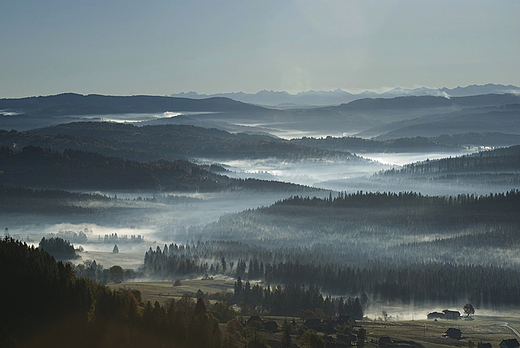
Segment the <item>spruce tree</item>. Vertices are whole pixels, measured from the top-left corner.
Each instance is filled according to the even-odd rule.
[[[291,333],[291,327],[287,321],[285,319],[283,326],[283,334],[281,344],[282,342],[282,348],[291,348],[292,344],[290,333]]]
[[[198,298],[195,308],[194,312],[196,316],[203,315],[206,313],[206,307],[202,298]]]

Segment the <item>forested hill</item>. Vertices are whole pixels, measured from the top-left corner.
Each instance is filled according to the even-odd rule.
[[[465,195],[459,195],[454,197],[434,196],[425,196],[419,193],[410,192],[392,193],[385,193],[361,192],[349,194],[341,192],[334,198],[331,193],[328,199],[313,197],[314,198],[295,196],[279,201],[270,207],[261,209],[276,211],[279,208],[285,206],[307,206],[341,208],[362,208],[378,210],[379,209],[394,208],[398,211],[407,207],[406,214],[413,212],[408,208],[414,208],[418,210],[428,209],[432,213],[448,213],[448,210],[461,209],[473,214],[480,214],[479,209],[485,210],[490,214],[498,214],[501,216],[505,213],[520,210],[520,191],[516,190],[512,190],[509,192],[485,196]],[[457,217],[463,219],[470,218],[472,215],[465,214]],[[516,216],[513,220],[520,222]]]
[[[271,191],[285,191],[314,190],[310,188],[293,184],[252,179],[243,180],[230,178],[207,171],[195,164],[182,160],[170,162],[165,160],[143,163],[105,156],[95,153],[67,149],[62,153],[48,149],[32,146],[27,146],[20,152],[7,147],[0,147],[0,179],[3,184],[39,188],[70,189],[102,189],[116,190],[139,189],[173,191],[177,190],[188,191],[252,190]]]
[[[223,216],[218,221],[207,225],[199,231],[195,230],[189,232],[194,238],[212,235],[214,239],[241,241],[249,243],[253,241],[262,245],[301,246],[323,245],[327,253],[337,252],[348,253],[350,259],[358,257],[361,261],[376,257],[396,264],[436,260],[449,261],[459,264],[516,265],[515,259],[491,249],[485,244],[480,245],[478,253],[464,252],[446,247],[429,249],[428,254],[422,251],[428,247],[422,245],[420,251],[414,243],[431,242],[435,239],[450,239],[456,236],[465,235],[480,236],[490,233],[512,236],[508,241],[501,240],[500,248],[507,248],[513,243],[520,244],[520,214],[520,191],[514,190],[505,193],[484,196],[462,195],[448,197],[440,196],[424,196],[418,193],[364,193],[332,195],[326,199],[297,196],[280,201],[271,206]]]
[[[316,138],[304,137],[300,139],[292,139],[291,143],[333,151],[348,151],[356,153],[387,153],[412,152],[435,151],[459,151],[463,148],[456,144],[444,143],[436,139],[432,139],[424,137],[420,137],[393,139],[384,141],[369,139],[365,139],[358,137],[334,137],[328,136],[325,138]]]
[[[0,322],[0,347],[119,347],[220,348],[222,344],[222,335],[217,320],[205,309],[197,311],[194,301],[190,298],[178,302],[172,301],[164,307],[157,302],[153,305],[149,302],[143,304],[140,291],[122,289],[115,291],[90,279],[77,278],[71,264],[57,263],[50,254],[38,248],[30,247],[10,238],[0,239],[0,279],[7,280],[9,286],[0,286],[0,296],[2,300]],[[112,275],[124,271],[118,266],[113,266],[108,270]]]
[[[520,216],[516,216],[516,212],[520,211],[520,193],[517,189],[510,192],[486,196],[460,195],[452,197],[436,196],[425,196],[414,192],[404,193],[366,193],[360,192],[353,194],[341,193],[336,197],[330,197],[329,199],[297,197],[288,198],[260,211],[262,214],[271,215],[297,216],[304,213],[313,215],[317,219],[324,219],[317,216],[320,210],[324,214],[326,209],[336,209],[337,213],[328,213],[329,217],[334,215],[340,220],[346,220],[351,227],[361,228],[363,224],[375,226],[386,226],[390,229],[394,227],[401,228],[403,233],[426,233],[436,231],[455,231],[465,226],[484,224],[495,224],[503,226],[520,226]],[[314,208],[316,213],[309,213],[310,208]]]
[[[520,176],[520,144],[506,148],[502,148],[489,151],[484,151],[474,154],[451,158],[445,158],[437,160],[427,160],[422,162],[409,164],[400,169],[392,169],[381,173],[380,176],[413,175],[451,174],[478,173],[476,174],[494,173],[492,174],[513,173]]]
[[[301,145],[334,151],[349,151],[355,153],[388,153],[441,151],[455,152],[465,150],[469,147],[506,147],[520,144],[520,135],[495,132],[487,132],[473,133],[469,133],[448,135],[446,134],[434,137],[424,137],[420,136],[401,138],[395,138],[384,140],[370,139],[366,139],[359,137],[332,137],[320,138],[304,137],[300,139],[291,139],[291,142],[296,144]]]
[[[186,98],[180,98],[157,96],[110,96],[91,94],[93,95],[83,95],[72,93],[15,99],[0,99],[0,110],[12,110],[33,116],[87,115],[98,114],[137,113],[151,113],[173,111],[208,112],[263,112],[269,110],[264,108],[243,103],[227,98],[218,97],[198,100]]]
[[[0,183],[0,210],[4,213],[16,213],[23,212],[52,214],[55,213],[63,214],[68,213],[94,213],[101,210],[101,203],[106,203],[112,201],[109,197],[97,194],[87,194],[57,190],[38,190],[21,187],[6,186]]]
[[[368,302],[384,301],[420,305],[457,305],[461,302],[469,300],[479,308],[485,307],[496,309],[505,305],[516,309],[520,304],[520,273],[517,268],[499,268],[492,266],[456,265],[445,260],[441,262],[418,262],[412,258],[408,264],[398,266],[378,258],[383,255],[376,253],[373,260],[366,256],[357,258],[347,251],[326,249],[322,247],[284,248],[269,249],[236,242],[214,241],[183,246],[175,244],[154,250],[150,249],[145,255],[142,271],[145,275],[160,279],[173,279],[180,276],[190,276],[223,274],[250,280],[261,279],[268,284],[286,284],[286,289],[290,288],[293,299],[283,301],[283,308],[275,298],[280,291],[272,293],[267,288],[263,290],[247,282],[244,290],[235,282],[233,301],[249,303],[263,313],[276,314],[295,313],[295,304],[300,310],[321,308],[327,315],[344,314],[340,298],[332,299],[328,297],[312,304],[307,300],[298,300],[309,296],[300,292],[295,284],[304,284],[306,290],[319,289],[323,292],[340,296],[360,296],[360,304],[366,308]],[[449,240],[442,246],[454,253]],[[355,317],[355,310],[350,313]],[[496,283],[502,284],[498,289]],[[458,244],[459,253],[462,248]]]
[[[142,161],[150,161],[163,158],[168,160],[201,158],[222,160],[227,159],[256,159],[273,157],[289,160],[317,160],[328,159],[361,161],[362,159],[348,152],[341,152],[298,145],[291,142],[266,135],[256,135],[240,133],[234,134],[219,130],[186,125],[168,125],[139,127],[127,124],[100,122],[75,122],[67,124],[23,132],[0,130],[0,145],[9,146],[16,144],[20,147],[31,145],[51,148],[62,151],[68,148],[97,152],[107,155]]]

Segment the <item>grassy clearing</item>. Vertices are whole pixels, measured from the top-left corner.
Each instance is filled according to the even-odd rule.
[[[436,321],[430,320],[405,321],[393,322],[382,322],[366,321],[361,323],[368,332],[369,341],[376,342],[382,336],[389,336],[395,341],[414,341],[421,344],[425,347],[468,347],[470,340],[476,345],[480,342],[487,342],[491,343],[493,347],[497,347],[503,339],[514,338],[520,339],[505,324],[515,328],[520,324],[520,318],[509,317],[475,316],[473,320],[440,320]],[[462,339],[458,340],[446,338],[442,338],[442,334],[449,328],[456,328],[461,330],[462,335]]]
[[[162,304],[166,303],[170,299],[174,298],[176,299],[181,298],[183,294],[189,294],[194,298],[199,289],[204,293],[214,294],[224,291],[233,291],[234,280],[228,279],[219,279],[209,280],[194,279],[190,280],[182,280],[180,286],[174,286],[174,281],[142,282],[127,282],[119,284],[108,284],[113,289],[125,288],[128,289],[136,289],[140,291],[144,301],[149,301],[153,303],[157,301]]]
[[[520,339],[509,327],[520,331],[520,317],[506,316],[491,316],[475,315],[472,320],[428,320],[390,321],[386,322],[380,321],[363,321],[358,323],[368,331],[368,341],[365,347],[378,347],[377,342],[381,336],[388,336],[395,341],[413,341],[425,347],[439,348],[444,347],[468,347],[470,340],[476,345],[480,342],[488,342],[497,348],[503,339],[514,338]],[[178,299],[187,293],[194,297],[199,289],[205,293],[213,294],[224,291],[233,291],[234,279],[229,278],[225,279],[204,280],[198,279],[182,280],[180,286],[174,286],[174,281],[142,282],[128,282],[120,284],[110,284],[109,286],[114,289],[123,288],[140,290],[144,301],[158,302],[162,304],[173,298]],[[449,328],[459,328],[462,333],[462,340],[443,338],[442,334]],[[274,342],[281,339],[281,333],[272,334],[263,331],[261,334],[272,346],[276,346]],[[285,317],[267,316],[264,320],[275,320],[281,328],[285,319],[292,321],[291,317]],[[300,319],[296,318],[298,325],[304,324]],[[293,342],[297,342],[297,337],[293,335]]]

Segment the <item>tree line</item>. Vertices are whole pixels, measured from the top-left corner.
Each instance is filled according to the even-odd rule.
[[[31,145],[51,148],[63,151],[69,148],[80,150],[86,150],[101,153],[106,156],[122,157],[126,159],[146,162],[164,159],[171,161],[181,159],[188,160],[192,158],[235,159],[257,159],[275,157],[287,160],[296,160],[309,159],[362,160],[358,156],[342,151],[336,151],[301,145],[285,140],[266,135],[261,135],[241,133],[234,134],[222,130],[186,125],[159,125],[138,127],[133,125],[104,122],[74,122],[25,132],[9,131],[0,130],[0,145],[9,146],[15,143],[22,147]]]
[[[243,282],[240,276],[234,284],[234,291],[232,299],[232,303],[237,303],[241,309],[242,313],[247,315],[258,314],[299,316],[305,319],[306,316],[313,317],[326,316],[331,317],[341,315],[349,315],[357,320],[361,320],[364,315],[364,310],[368,305],[368,298],[366,294],[362,295],[361,299],[348,297],[345,301],[344,297],[334,298],[330,295],[323,296],[319,289],[312,285],[308,287],[289,282],[285,285],[271,286],[268,284],[264,286],[257,284],[252,285],[249,281]]]
[[[103,195],[95,194],[88,194],[58,190],[42,190],[16,186],[11,186],[0,184],[0,206],[3,212],[9,213],[13,212],[38,213],[52,214],[57,213],[61,214],[66,213],[85,213],[85,214],[98,212],[101,208],[94,205],[88,206],[80,203],[95,202],[99,202],[106,203],[111,201],[111,198]]]
[[[187,230],[191,238],[203,240],[208,239],[257,245],[269,250],[277,250],[271,246],[310,249],[327,261],[338,262],[342,259],[362,264],[367,260],[376,258],[394,264],[406,264],[415,262],[436,261],[440,262],[449,261],[458,264],[497,265],[511,267],[519,265],[515,257],[498,256],[500,252],[483,243],[478,243],[480,258],[474,257],[476,250],[472,252],[460,252],[454,245],[461,246],[461,240],[450,240],[457,236],[471,236],[477,243],[480,236],[484,237],[497,232],[513,237],[510,241],[502,237],[496,240],[492,245],[506,248],[517,239],[520,225],[520,194],[518,190],[512,190],[507,192],[482,196],[467,194],[446,197],[442,196],[427,196],[412,192],[390,193],[373,192],[341,193],[324,198],[295,196],[280,201],[268,207],[264,207],[221,216],[218,221],[199,227],[192,227]],[[254,258],[254,254],[243,256],[229,249],[228,253],[236,253],[234,260]],[[317,258],[308,251],[305,256],[311,261]],[[493,263],[497,257],[503,258],[500,263]],[[435,240],[445,240],[443,247]],[[237,250],[245,246],[237,245]],[[281,257],[277,261],[289,259]]]
[[[50,148],[44,148],[30,145],[25,147],[20,151],[4,146],[0,147],[0,163],[3,184],[15,186],[25,186],[39,188],[68,189],[141,189],[171,191],[213,191],[236,190],[291,191],[314,191],[315,189],[299,185],[272,181],[252,179],[234,179],[208,171],[197,165],[184,160],[167,161],[165,160],[143,163],[115,157],[109,157],[96,153],[70,149],[59,152]]]
[[[0,347],[71,347],[110,347],[117,346],[136,347],[151,346],[174,347],[222,347],[222,337],[217,320],[205,309],[197,311],[194,301],[188,297],[164,306],[159,304],[143,303],[139,291],[113,290],[90,279],[76,277],[73,267],[69,263],[58,262],[48,253],[40,248],[35,248],[7,237],[0,241],[0,278],[10,285],[0,287],[1,310],[0,325]]]
[[[520,273],[517,269],[494,266],[460,265],[438,262],[420,262],[404,264],[393,264],[377,259],[365,259],[358,263],[324,262],[311,262],[304,257],[299,258],[294,256],[305,254],[297,250],[284,249],[285,257],[296,261],[274,261],[281,253],[259,249],[255,254],[262,258],[235,259],[236,253],[227,254],[220,241],[183,247],[170,246],[163,249],[149,250],[145,255],[143,270],[145,276],[151,276],[160,279],[174,279],[178,277],[187,276],[223,274],[250,281],[261,280],[270,284],[300,284],[317,289],[322,292],[339,296],[360,296],[364,293],[369,294],[373,300],[396,301],[418,305],[434,302],[452,304],[469,300],[477,306],[496,308],[502,306],[520,306]],[[258,295],[250,295],[258,300],[253,301],[254,305],[262,304],[259,298],[260,289],[256,289]],[[324,254],[317,254],[315,259],[326,259]],[[214,259],[212,263],[200,260]],[[255,247],[245,246],[246,250]],[[235,296],[240,290],[235,290]],[[201,252],[196,251],[200,246]],[[238,288],[244,287],[239,283]]]
[[[115,346],[136,347],[150,346],[173,347],[236,348],[236,331],[241,332],[249,338],[248,344],[253,347],[257,342],[257,336],[244,329],[230,303],[238,303],[243,315],[263,314],[297,315],[303,319],[314,318],[322,319],[337,314],[347,314],[360,319],[363,315],[363,303],[369,303],[366,297],[345,299],[322,295],[317,288],[295,285],[264,287],[237,280],[232,293],[222,294],[213,305],[209,303],[207,295],[199,291],[195,302],[187,293],[179,299],[169,301],[165,304],[144,302],[139,291],[128,289],[113,290],[90,279],[76,276],[71,264],[56,261],[52,256],[41,248],[35,248],[11,238],[0,239],[0,279],[9,279],[10,286],[0,288],[2,316],[0,320],[0,347],[27,347],[31,346],[48,347],[111,347]],[[226,332],[221,331],[218,321],[226,323]]]
[[[487,151],[482,151],[478,153],[451,158],[452,157],[435,160],[428,160],[416,163],[408,164],[399,169],[391,169],[377,174],[382,177],[396,177],[410,175],[428,175],[444,173],[493,173],[512,172],[518,174],[518,169],[520,166],[520,145],[516,145],[510,147]]]

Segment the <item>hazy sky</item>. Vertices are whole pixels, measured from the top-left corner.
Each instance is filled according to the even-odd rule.
[[[355,91],[367,89],[378,90],[388,87],[451,87],[490,83],[520,85],[520,1],[497,0],[489,1],[317,1],[241,1],[71,0],[3,0],[0,5],[0,98],[55,94],[64,92],[93,93],[120,95],[143,94],[168,95],[172,93],[195,91],[201,93],[232,92],[242,91],[252,93],[263,89],[296,91],[341,89]]]

